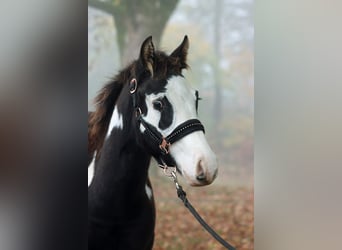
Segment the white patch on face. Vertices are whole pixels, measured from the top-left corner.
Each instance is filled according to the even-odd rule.
[[[144,120],[156,127],[158,130],[158,125],[161,118],[160,112],[154,109],[153,106],[153,101],[154,101],[165,96],[165,93],[157,93],[159,94],[154,94],[146,95],[146,99],[145,100],[148,112],[147,111],[147,115],[143,115]],[[145,131],[145,127],[141,124],[140,125],[140,131],[143,133]]]
[[[88,187],[89,187],[92,181],[94,176],[95,164],[96,153],[95,153],[92,161],[88,167]]]
[[[145,187],[145,191],[149,199],[152,200],[152,195],[153,197],[152,192],[152,190],[146,183]]]
[[[146,103],[148,111],[144,119],[158,129],[159,132],[165,137],[171,133],[178,125],[190,119],[197,119],[197,114],[195,104],[196,99],[194,91],[191,90],[186,83],[184,77],[172,77],[165,86],[166,93],[152,94],[146,96]],[[202,131],[196,131],[184,137],[170,146],[170,152],[187,182],[191,185],[203,185],[210,184],[215,179],[217,172],[217,162],[216,157],[209,145]],[[170,126],[164,130],[159,129],[158,125],[160,120],[160,112],[153,108],[153,101],[164,96],[166,96],[173,108],[174,117]],[[206,177],[206,181],[200,183],[196,178],[199,174],[199,169],[202,169]]]
[[[111,119],[109,127],[107,132],[106,139],[109,137],[111,133],[114,128],[123,129],[123,119],[122,115],[118,112],[117,106],[115,106]]]

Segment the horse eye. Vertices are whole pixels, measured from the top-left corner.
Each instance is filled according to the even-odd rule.
[[[161,101],[159,100],[155,101],[153,103],[154,110],[155,109],[159,111],[161,111],[163,109],[163,105]]]

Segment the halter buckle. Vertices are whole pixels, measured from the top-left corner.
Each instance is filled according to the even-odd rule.
[[[164,138],[163,137],[161,144],[160,143],[159,148],[166,154],[170,153],[169,152],[169,148],[171,144]]]

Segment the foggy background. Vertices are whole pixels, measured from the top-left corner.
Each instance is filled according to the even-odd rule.
[[[253,148],[254,134],[253,130],[254,118],[254,47],[253,0],[183,1],[165,1],[161,0],[143,1],[108,1],[90,0],[88,10],[88,110],[94,110],[93,100],[100,88],[124,66],[139,56],[141,43],[151,34],[156,48],[171,53],[181,42],[185,34],[189,36],[190,43],[188,62],[191,68],[183,73],[193,88],[198,89],[202,99],[199,103],[199,118],[206,127],[206,136],[219,160],[219,176],[209,187],[195,188],[184,185],[190,199],[218,232],[239,249],[253,249]],[[177,199],[173,185],[161,172],[157,166],[152,162],[150,174],[157,206],[157,214],[156,237],[154,249],[223,249],[220,245],[202,230],[200,226]],[[182,221],[173,221],[174,216]],[[177,237],[184,233],[185,237]]]

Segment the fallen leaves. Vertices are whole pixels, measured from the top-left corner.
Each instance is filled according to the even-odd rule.
[[[253,188],[243,187],[230,187],[219,185],[212,185],[205,187],[195,188],[183,185],[189,199],[194,207],[210,226],[226,240],[240,250],[250,250],[254,248],[254,203]],[[153,176],[151,180],[153,184],[154,194],[156,203],[157,217],[155,236],[154,250],[172,250],[187,249],[206,250],[210,249],[215,250],[225,249],[208,233],[207,233],[177,197],[174,185],[166,177],[160,176]]]

